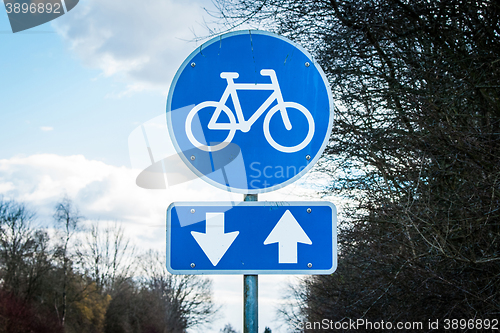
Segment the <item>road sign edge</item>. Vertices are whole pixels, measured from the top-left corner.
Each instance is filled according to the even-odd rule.
[[[253,202],[249,201],[216,201],[200,202],[183,201],[171,203],[167,209],[167,216],[166,263],[168,272],[175,275],[246,275],[250,274],[265,275],[269,274],[282,275],[328,275],[334,273],[337,268],[337,208],[332,202],[328,201],[257,201]],[[240,206],[264,206],[272,204],[288,203],[297,205],[323,206],[329,206],[332,210],[332,267],[325,270],[313,270],[309,269],[291,270],[214,270],[176,270],[171,267],[171,253],[170,249],[171,237],[171,211],[176,206]]]
[[[178,69],[172,81],[167,95],[166,108],[167,126],[170,138],[177,152],[188,168],[204,181],[217,188],[231,192],[245,194],[257,194],[275,191],[287,186],[303,177],[308,171],[312,169],[321,156],[325,149],[331,135],[335,113],[334,114],[335,107],[331,88],[324,72],[312,55],[303,47],[297,43],[283,36],[270,32],[262,30],[240,30],[227,33],[214,37],[191,52]],[[328,96],[329,104],[329,120],[328,129],[320,148],[314,157],[312,158],[304,169],[293,177],[282,183],[267,188],[259,189],[244,189],[225,186],[209,178],[192,165],[188,159],[182,152],[173,133],[172,122],[170,113],[171,111],[171,101],[174,89],[181,74],[193,58],[203,49],[223,39],[238,35],[242,35],[247,33],[250,34],[254,33],[274,37],[282,40],[292,45],[301,51],[305,56],[309,58],[316,69],[322,78]]]
[[[172,274],[181,274],[174,270],[171,266],[171,248],[170,244],[171,236],[171,213],[176,204],[177,203],[173,202],[168,206],[166,213],[166,245],[166,267],[168,272]]]

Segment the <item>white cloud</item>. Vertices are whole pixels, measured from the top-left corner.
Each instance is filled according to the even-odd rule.
[[[57,201],[65,194],[74,199],[84,214],[91,218],[98,218],[105,211],[99,211],[91,208],[105,196],[109,195],[114,196],[110,191],[110,185],[117,183],[116,179],[129,176],[126,169],[110,166],[98,161],[90,161],[81,155],[70,156],[66,157],[49,154],[39,154],[26,157],[16,157],[0,160],[0,193],[8,198],[24,202],[33,207],[43,216],[50,216],[49,212]],[[94,195],[91,199],[87,197],[90,190],[94,190]],[[126,216],[114,216],[121,219]],[[118,188],[114,191],[123,189]]]
[[[132,81],[129,91],[136,89],[139,83],[142,87],[167,89],[177,69],[187,55],[196,48],[196,44],[191,42],[195,37],[193,30],[201,31],[201,34],[207,34],[206,30],[202,27],[204,10],[201,5],[210,3],[205,0],[178,1],[172,0],[158,0],[142,1],[124,0],[118,2],[114,0],[89,0],[54,22],[56,29],[69,44],[71,48],[86,65],[101,69],[106,76],[114,75],[126,78],[128,82]]]
[[[218,198],[222,200],[230,200],[229,194],[223,191],[214,189],[200,180],[195,180],[175,186],[166,191],[145,190],[136,186],[136,178],[141,170],[112,166],[99,161],[89,160],[82,155],[64,156],[49,154],[38,154],[25,157],[16,157],[0,160],[0,193],[4,198],[22,201],[35,209],[40,217],[44,219],[50,219],[54,205],[64,195],[68,195],[75,203],[86,218],[110,221],[116,220],[127,224],[130,228],[137,229],[136,235],[141,239],[151,240],[152,235],[158,236],[157,243],[164,244],[164,233],[157,232],[165,229],[165,212],[170,202],[183,200],[206,201],[213,200],[214,192],[219,193]]]
[[[51,131],[55,128],[48,126],[41,126],[40,129],[41,130],[45,132],[50,131]]]

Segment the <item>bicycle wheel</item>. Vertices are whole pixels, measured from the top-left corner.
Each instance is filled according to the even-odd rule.
[[[225,105],[221,105],[220,102],[211,101],[207,101],[199,104],[194,107],[189,113],[186,119],[185,128],[186,134],[190,142],[196,147],[204,151],[210,152],[214,152],[222,149],[226,147],[232,140],[235,134],[236,130],[236,121],[234,116],[230,109]],[[226,128],[222,128],[224,127],[213,129],[214,130],[229,130],[227,137],[219,143],[211,146],[207,139],[207,144],[204,144],[198,141],[193,134],[192,129],[192,123],[195,116],[200,111],[208,107],[219,108],[225,112],[228,117],[229,121],[229,126]]]
[[[302,149],[307,146],[312,139],[314,135],[315,126],[313,117],[309,111],[305,107],[300,104],[293,102],[284,102],[283,105],[278,105],[274,106],[267,114],[264,120],[263,128],[265,137],[269,144],[274,148],[279,151],[287,153],[291,153],[296,152]],[[301,112],[306,118],[308,122],[308,132],[304,140],[300,143],[294,146],[284,146],[276,142],[271,135],[269,127],[270,127],[270,121],[274,114],[281,110],[282,106],[286,109],[295,109]]]

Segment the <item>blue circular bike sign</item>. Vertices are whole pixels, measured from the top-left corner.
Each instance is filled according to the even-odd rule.
[[[324,73],[305,49],[287,39],[268,32],[250,30],[229,33],[212,39],[195,50],[183,63],[174,78],[167,100],[167,122],[173,143],[185,163],[198,175],[213,185],[233,192],[254,194],[276,190],[298,179],[312,167],[321,155],[329,139],[333,121],[333,103],[330,89]]]

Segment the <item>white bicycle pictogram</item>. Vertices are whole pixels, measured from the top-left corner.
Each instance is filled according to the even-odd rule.
[[[263,126],[264,135],[268,143],[274,148],[279,151],[289,153],[297,152],[307,146],[314,136],[315,125],[314,120],[311,114],[303,105],[293,102],[285,102],[282,95],[275,71],[271,69],[262,69],[259,73],[263,76],[269,76],[272,83],[235,83],[234,80],[240,76],[237,72],[221,72],[220,77],[227,80],[227,86],[220,100],[218,101],[206,101],[198,104],[190,111],[186,119],[185,128],[188,139],[195,147],[208,152],[214,152],[223,149],[232,141],[237,130],[247,133],[258,118],[265,112],[274,101],[278,102],[267,113],[264,119]],[[299,144],[292,146],[284,146],[276,142],[273,138],[270,132],[270,120],[279,110],[285,127],[288,131],[292,129],[292,125],[288,116],[287,109],[293,109],[299,110],[306,117],[308,124],[308,132],[304,140]],[[215,111],[210,120],[207,127],[211,130],[229,130],[227,137],[221,142],[212,146],[203,144],[196,139],[192,131],[192,122],[196,114],[201,110],[209,107],[215,107]],[[272,91],[271,95],[267,98],[252,116],[245,121],[237,92],[240,90]],[[222,111],[227,115],[229,122],[218,123],[217,121]],[[237,119],[226,104],[230,96],[235,109]]]

